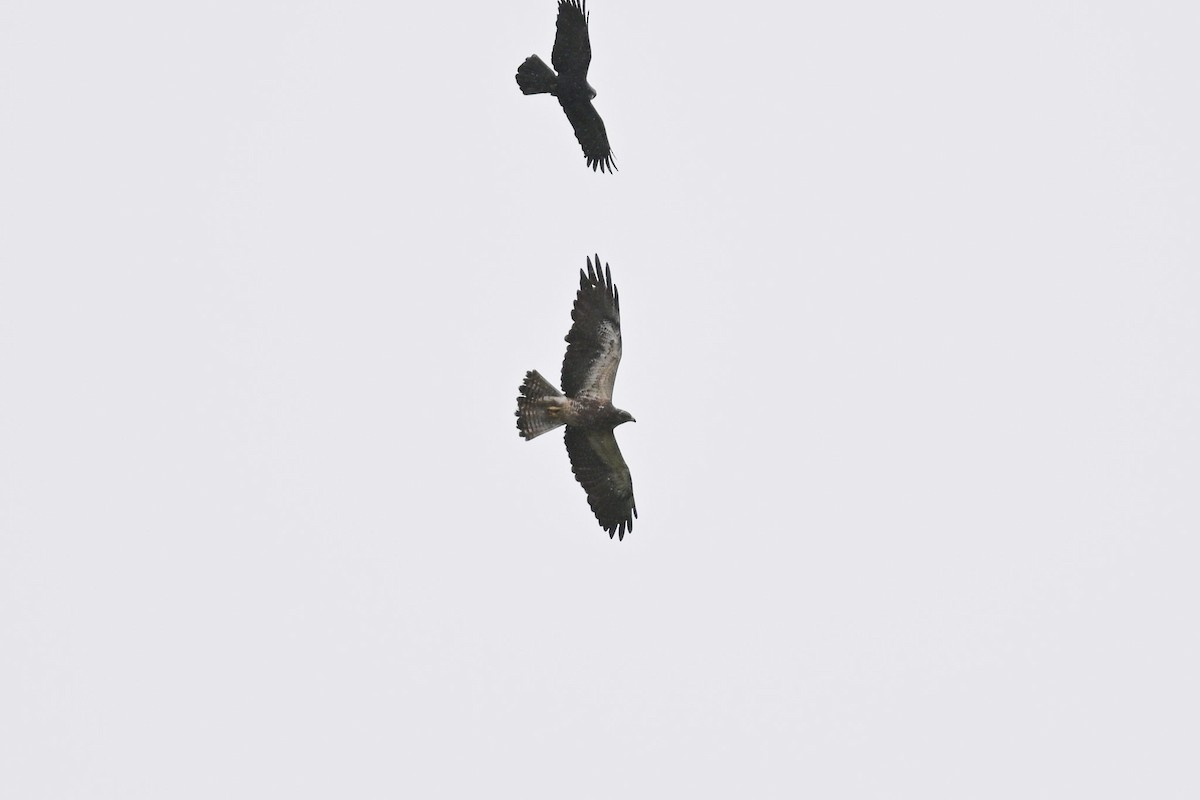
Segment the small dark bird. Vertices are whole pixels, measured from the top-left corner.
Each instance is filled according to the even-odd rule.
[[[618,293],[606,263],[602,274],[598,256],[587,261],[587,273],[580,269],[580,286],[572,313],[573,323],[566,337],[568,345],[562,367],[562,392],[536,371],[527,372],[517,400],[517,426],[521,437],[529,440],[565,424],[564,440],[574,475],[585,490],[591,508],[601,526],[612,537],[616,532],[621,540],[637,516],[630,472],[615,440],[614,427],[635,418],[628,412],[614,407],[611,398],[622,351]]]
[[[597,93],[586,80],[591,58],[591,49],[587,26],[588,17],[583,0],[559,0],[556,37],[552,53],[553,70],[534,54],[521,64],[515,77],[524,95],[547,93],[556,96],[572,126],[585,155],[587,165],[596,170],[612,172],[616,169],[604,124],[591,102]]]

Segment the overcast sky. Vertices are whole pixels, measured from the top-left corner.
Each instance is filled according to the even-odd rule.
[[[552,51],[555,2],[0,2],[0,795],[16,798],[776,797],[877,798],[1197,797],[1200,502],[1200,7],[1193,2],[590,2],[594,84],[620,172],[593,174],[553,98],[521,96],[512,75],[525,56]],[[522,442],[512,412],[525,370],[558,377],[579,270],[593,252],[609,263],[622,295],[624,355],[614,400],[639,420],[618,430],[641,512],[633,534],[611,542],[593,519],[557,434]]]

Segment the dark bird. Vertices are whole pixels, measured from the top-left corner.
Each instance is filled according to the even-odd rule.
[[[612,537],[615,532],[621,540],[637,516],[630,472],[617,444],[613,428],[635,418],[628,412],[614,407],[611,398],[622,351],[618,293],[606,263],[602,273],[598,256],[588,259],[586,273],[580,269],[580,286],[572,312],[573,323],[565,339],[568,344],[562,367],[562,392],[536,371],[527,372],[517,400],[517,426],[521,436],[529,440],[565,424],[564,439],[574,475],[586,491],[588,502],[601,527]]]
[[[517,70],[516,80],[524,94],[550,93],[557,98],[572,126],[590,168],[611,173],[616,169],[604,124],[591,101],[598,94],[586,80],[591,58],[591,49],[587,25],[588,17],[583,0],[559,0],[556,37],[552,53],[553,70],[535,54],[526,59]]]

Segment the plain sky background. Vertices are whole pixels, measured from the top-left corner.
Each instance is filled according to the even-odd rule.
[[[1200,795],[1200,588],[1200,78],[1200,6],[1193,2],[591,2],[592,73],[620,172],[592,173],[553,99],[521,96],[512,75],[528,54],[551,55],[555,2],[5,2],[0,3],[0,795],[13,798],[446,797],[1194,798]],[[625,542],[610,541],[594,522],[557,434],[526,443],[515,432],[515,390],[528,368],[557,378],[579,269],[592,252],[611,264],[622,298],[625,353],[614,400],[640,420],[618,430],[642,515]]]

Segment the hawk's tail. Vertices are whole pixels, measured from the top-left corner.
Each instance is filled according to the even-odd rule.
[[[525,94],[550,93],[556,88],[557,77],[551,68],[536,55],[532,55],[521,64],[515,77],[521,91]]]
[[[559,390],[536,371],[528,371],[520,388],[520,395],[517,399],[517,426],[522,437],[529,440],[565,424],[558,415],[565,397]]]

